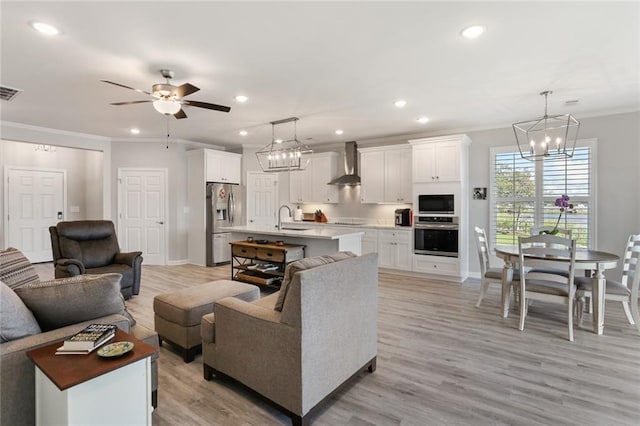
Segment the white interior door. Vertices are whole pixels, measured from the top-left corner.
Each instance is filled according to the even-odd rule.
[[[122,252],[139,251],[143,253],[144,264],[153,265],[166,265],[167,251],[167,233],[168,229],[167,220],[167,169],[137,169],[119,168],[118,173],[118,237]]]
[[[277,176],[272,173],[248,172],[247,179],[247,225],[262,225],[275,226],[277,221],[276,216],[276,204],[278,190],[277,183]]]
[[[60,170],[6,167],[5,172],[5,194],[6,198],[5,225],[5,243],[7,247],[19,248],[32,263],[52,261],[51,241],[48,228],[54,225],[65,217],[66,194],[66,170]]]

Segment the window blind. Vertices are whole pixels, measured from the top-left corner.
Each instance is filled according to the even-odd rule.
[[[532,228],[543,226],[553,228],[558,221],[558,228],[571,229],[578,247],[591,247],[593,243],[594,208],[593,179],[593,145],[588,144],[575,148],[573,158],[556,158],[535,162],[523,159],[517,149],[492,150],[493,155],[492,176],[491,234],[496,244],[517,244],[519,236],[531,235]],[[560,217],[560,208],[554,205],[556,199],[567,193],[574,208],[573,212],[564,212]]]

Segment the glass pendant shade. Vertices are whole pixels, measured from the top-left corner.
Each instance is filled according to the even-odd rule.
[[[310,162],[308,155],[314,151],[308,146],[297,140],[297,137],[294,126],[294,138],[289,140],[282,141],[275,138],[275,125],[293,121],[294,125],[298,118],[294,117],[272,122],[272,139],[271,143],[255,153],[263,171],[268,172],[291,171],[304,170]]]
[[[540,118],[513,124],[513,127],[519,150],[523,158],[530,160],[541,160],[552,157],[572,157],[578,135],[580,124],[578,120],[570,114],[550,116],[547,113],[547,96],[552,92],[546,91],[541,93],[545,98],[545,115]]]
[[[162,99],[158,99],[153,102],[154,108],[159,112],[164,114],[168,114],[172,115],[178,112],[181,108],[181,103],[171,100]]]

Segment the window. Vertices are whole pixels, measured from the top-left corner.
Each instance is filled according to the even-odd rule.
[[[531,161],[523,159],[516,147],[491,148],[491,166],[492,194],[491,217],[491,238],[497,244],[517,244],[519,236],[531,235],[532,228],[543,226],[553,227],[558,221],[558,227],[572,230],[572,235],[577,241],[577,247],[588,248],[595,246],[595,164],[594,157],[596,140],[578,142],[572,158],[559,158],[540,161]],[[574,213],[563,213],[559,221],[560,209],[553,203],[563,194],[567,194],[574,207]]]

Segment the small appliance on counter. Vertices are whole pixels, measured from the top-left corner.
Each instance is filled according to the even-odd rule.
[[[410,208],[406,208],[402,209],[396,209],[395,212],[395,219],[394,224],[397,226],[405,226],[410,227],[411,225],[411,217],[412,217]]]

